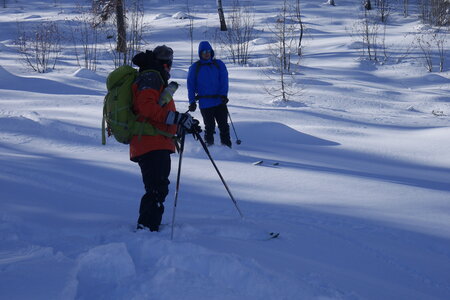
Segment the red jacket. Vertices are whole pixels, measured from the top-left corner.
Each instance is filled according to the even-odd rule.
[[[165,124],[166,119],[168,112],[176,110],[173,98],[170,102],[163,106],[158,103],[161,93],[164,89],[161,77],[155,72],[147,72],[139,75],[132,87],[133,93],[133,109],[136,115],[139,115],[141,121],[145,120],[160,130],[171,134],[175,134],[177,130],[177,125],[169,125]],[[130,159],[134,161],[139,156],[154,150],[168,150],[175,153],[175,145],[172,139],[163,135],[157,135],[153,136],[147,135],[133,137],[130,143]]]

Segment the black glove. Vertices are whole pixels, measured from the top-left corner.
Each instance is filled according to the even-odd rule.
[[[178,137],[182,136],[183,132],[190,134],[197,133],[201,133],[202,131],[200,124],[200,123],[197,119],[193,119],[193,121],[192,125],[190,129],[188,129],[183,126],[178,126],[177,131],[177,135]]]
[[[200,123],[197,119],[193,119],[193,123],[190,129],[186,130],[189,133],[201,133],[202,131],[201,126],[200,128]]]
[[[221,96],[222,104],[226,105],[229,101],[229,99],[225,96]]]
[[[188,113],[180,113],[176,111],[169,111],[169,112],[166,118],[166,124],[170,125],[175,124],[181,125],[184,128],[190,130],[193,124],[193,120],[192,116]]]
[[[178,122],[176,122],[188,131],[188,132],[193,128],[194,124],[194,120],[190,114],[188,113],[179,113],[179,115]]]
[[[196,110],[197,106],[196,102],[194,102],[189,105],[189,110],[190,112],[194,112]]]

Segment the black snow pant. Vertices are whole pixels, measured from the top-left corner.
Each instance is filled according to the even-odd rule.
[[[225,104],[220,105],[208,108],[200,109],[205,127],[205,136],[204,134],[205,142],[209,145],[214,144],[214,140],[215,126],[217,121],[218,128],[220,133],[220,139],[221,143],[231,148],[230,130],[228,122],[228,110]]]
[[[141,169],[142,176],[146,192],[141,199],[138,222],[138,228],[140,224],[148,228],[152,231],[158,231],[159,229],[164,211],[164,207],[163,203],[169,191],[168,187],[170,183],[168,178],[170,173],[171,165],[170,151],[166,150],[155,150],[141,156],[136,159]]]

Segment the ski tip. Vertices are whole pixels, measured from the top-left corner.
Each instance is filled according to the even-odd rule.
[[[270,232],[269,234],[270,238],[269,236],[270,239],[277,238],[279,237],[280,233],[278,232]]]
[[[256,166],[257,165],[263,165],[261,164],[266,163],[262,160],[258,161],[251,163]],[[275,166],[279,166],[281,164],[278,162],[271,162],[273,163],[269,163],[269,165]]]

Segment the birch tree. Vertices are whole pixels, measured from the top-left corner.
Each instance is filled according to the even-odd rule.
[[[222,0],[217,0],[218,12],[220,24],[220,30],[223,31],[227,31],[227,27],[226,23],[223,9]]]

